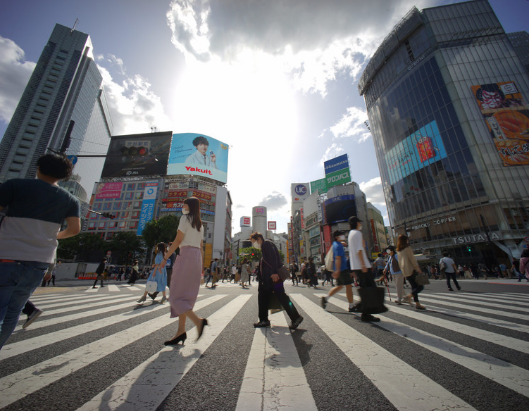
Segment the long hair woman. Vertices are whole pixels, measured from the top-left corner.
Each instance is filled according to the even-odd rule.
[[[174,337],[163,344],[168,345],[176,345],[180,342],[184,343],[187,337],[185,328],[187,317],[197,326],[198,335],[197,340],[202,336],[204,326],[208,325],[207,319],[198,317],[193,310],[198,295],[201,279],[203,261],[202,256],[204,229],[200,216],[200,204],[198,198],[190,197],[184,201],[181,217],[179,223],[176,237],[172,245],[166,253],[161,263],[164,267],[172,254],[180,247],[180,253],[175,261],[171,278],[169,302],[171,307],[171,318],[179,317],[178,329]]]
[[[410,299],[413,297],[416,309],[424,310],[426,308],[419,303],[418,293],[422,291],[424,287],[416,283],[415,279],[417,275],[421,270],[413,253],[413,251],[409,244],[409,238],[405,235],[400,235],[397,244],[397,252],[399,265],[404,276],[408,281],[412,289],[410,294],[405,297],[403,301],[413,306]]]
[[[161,301],[162,304],[167,301],[166,293],[167,281],[167,276],[166,267],[161,265],[166,249],[166,244],[162,242],[157,245],[155,259],[153,269],[150,275],[147,280],[147,282],[151,281],[155,281],[157,283],[157,287],[156,291],[152,294],[149,293],[149,295],[154,301],[159,292],[163,292],[163,297]],[[136,302],[141,303],[146,302],[147,291],[145,291],[143,296]]]

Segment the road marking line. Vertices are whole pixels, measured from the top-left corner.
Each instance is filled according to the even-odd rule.
[[[7,344],[0,351],[0,361],[41,347],[59,342],[69,338],[81,336],[83,334],[131,319],[134,319],[161,309],[169,307],[166,305],[158,304],[158,305],[147,307],[137,313],[132,313],[128,312],[100,319],[87,323],[57,331],[46,335],[28,339],[11,344]],[[211,304],[225,297],[227,294],[221,295],[219,294],[204,300]]]
[[[91,287],[90,287],[84,292],[91,293],[97,293],[99,291],[100,287],[95,287],[97,288]]]
[[[165,316],[161,316],[88,344],[79,347],[73,350],[17,372],[0,379],[0,407],[4,407],[51,384],[56,381],[124,347],[168,325],[174,324],[175,320]],[[195,303],[195,309],[200,309],[210,304],[209,299]],[[149,385],[148,395],[153,395],[152,385]],[[162,377],[160,383],[167,383]]]
[[[113,295],[108,295],[103,295],[97,296],[89,296],[83,295],[84,299],[78,299],[74,300],[57,302],[53,302],[46,304],[34,303],[37,308],[44,310],[48,312],[56,308],[63,307],[70,307],[74,308],[76,304],[81,304],[89,302],[90,303],[97,303],[102,301],[106,301],[116,299],[117,296]],[[124,297],[118,297],[121,298],[126,298]],[[53,311],[58,311],[57,309]]]
[[[482,295],[485,297],[493,297],[500,298],[504,300],[506,300],[525,305],[525,303],[529,302],[529,294],[526,295],[526,297],[516,297],[507,295],[487,293]]]
[[[233,319],[249,299],[250,295],[243,295],[237,297],[223,307],[208,318],[210,325],[206,328],[202,337],[198,342],[178,348],[166,347],[151,357],[79,408],[78,411],[101,410],[135,409],[135,411],[144,410],[156,410],[174,388]],[[202,308],[196,303],[194,310]],[[192,333],[194,338],[195,326]]]
[[[145,291],[145,289],[144,288],[140,288],[135,286],[127,286],[123,285],[122,288],[123,288],[136,291]]]
[[[473,302],[489,305],[490,302],[502,302],[501,308],[509,308],[509,304],[513,304],[521,307],[511,307],[515,309],[517,308],[523,311],[524,307],[529,307],[529,299],[524,302],[517,300],[510,299],[497,294],[495,295],[488,295],[480,296],[465,294],[460,295],[465,299],[470,300]],[[442,294],[443,296],[447,296],[451,297],[459,294]]]
[[[118,286],[114,285],[108,285],[107,288],[109,292],[119,292],[120,290]]]
[[[285,317],[283,313],[272,314],[273,328],[256,328],[237,404],[236,411],[256,411],[287,408],[292,409],[301,409],[305,411],[318,410],[303,369],[301,362]]]
[[[295,301],[296,305],[304,310],[341,350],[366,376],[397,409],[404,410],[444,409],[453,408],[475,410],[472,406],[457,397],[440,385],[406,363],[331,314],[327,312],[304,296],[299,294],[289,294]]]

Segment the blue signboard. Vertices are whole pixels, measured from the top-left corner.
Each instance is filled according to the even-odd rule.
[[[324,162],[324,165],[325,175],[344,169],[349,167],[348,157],[346,153],[343,155],[335,158]]]
[[[140,216],[137,232],[138,237],[142,234],[143,230],[148,222],[152,220],[154,214],[154,210],[157,192],[158,184],[157,182],[150,182],[146,183]]]
[[[434,120],[406,138],[389,151],[385,156],[387,166],[391,185],[417,171],[446,157],[447,155],[436,121]]]

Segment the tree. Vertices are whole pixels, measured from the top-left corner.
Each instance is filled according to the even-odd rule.
[[[163,217],[158,220],[150,220],[145,226],[142,235],[144,241],[148,248],[151,249],[157,244],[164,241],[166,243],[171,242],[175,239],[180,217],[173,215],[169,215]]]
[[[245,258],[247,258],[251,261],[258,261],[260,260],[262,255],[261,250],[253,247],[248,247],[239,250],[239,261],[241,261]]]
[[[58,258],[71,259],[77,256],[77,260],[85,260],[89,258],[90,254],[96,251],[106,252],[109,248],[107,242],[95,233],[85,232],[73,237],[61,240],[60,239],[57,254]]]
[[[133,232],[118,232],[108,244],[108,249],[119,254],[118,259],[118,264],[123,264],[127,263],[129,264],[136,259],[139,259],[143,257],[145,253],[145,244],[142,237],[138,236]]]

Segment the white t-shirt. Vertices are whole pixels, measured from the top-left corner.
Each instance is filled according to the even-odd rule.
[[[363,254],[364,263],[367,268],[372,267],[366,254],[363,239],[362,232],[357,230],[350,230],[348,237],[348,245],[350,262],[351,270],[362,270],[362,263],[357,253],[361,250]]]
[[[442,259],[441,257],[439,264],[442,262],[444,262],[446,266],[446,272],[449,273],[455,273],[453,265],[455,265],[455,264],[454,260],[448,257],[443,257]]]
[[[184,215],[180,219],[179,223],[178,230],[184,233],[185,235],[180,247],[189,246],[200,248],[201,242],[203,240],[204,232],[204,224],[199,231],[191,226],[190,218]]]

